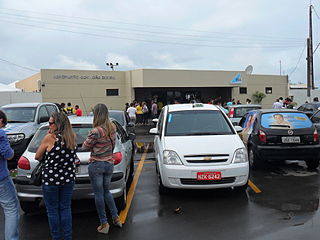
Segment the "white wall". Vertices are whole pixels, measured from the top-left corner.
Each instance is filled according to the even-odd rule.
[[[1,106],[12,103],[16,103],[33,102],[42,102],[42,94],[38,92],[0,92],[0,106]]]
[[[298,107],[307,101],[307,89],[289,89],[289,96],[293,96],[293,102],[296,102]],[[314,89],[316,90],[311,90],[311,102],[312,102],[314,97],[318,97],[320,100],[320,89]]]

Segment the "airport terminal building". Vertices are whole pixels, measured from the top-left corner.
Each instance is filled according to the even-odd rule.
[[[86,112],[90,112],[96,103],[106,103],[110,109],[124,109],[127,102],[129,103],[134,100],[141,101],[155,99],[166,104],[172,103],[174,99],[179,99],[180,102],[187,102],[192,99],[204,102],[208,102],[208,99],[220,97],[225,103],[233,98],[244,103],[248,97],[252,100],[252,94],[257,91],[264,93],[266,96],[262,102],[263,108],[270,108],[277,97],[288,97],[288,77],[277,75],[263,75],[249,74],[244,71],[219,71],[195,70],[142,69],[132,70],[128,71],[76,70],[50,69],[41,69],[40,73],[36,74],[17,83],[16,87],[28,91],[40,91],[42,94],[42,100],[49,102],[70,102],[74,105],[77,104]]]

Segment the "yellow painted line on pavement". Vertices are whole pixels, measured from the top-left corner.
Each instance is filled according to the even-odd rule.
[[[149,160],[151,161],[146,161],[148,160],[144,161],[144,165],[145,164],[155,163],[155,161]],[[139,163],[134,163],[134,165],[139,165]]]
[[[119,216],[122,223],[123,224],[125,223],[133,198],[138,181],[146,158],[149,146],[148,144],[141,158],[138,166],[133,179],[129,190],[127,195],[127,199],[126,208],[121,211]]]
[[[248,184],[255,193],[261,193],[262,191],[250,180],[249,179]]]

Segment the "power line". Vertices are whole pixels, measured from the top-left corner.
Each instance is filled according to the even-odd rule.
[[[98,21],[99,23],[103,22],[114,23],[119,24],[136,26],[154,28],[160,28],[168,30],[169,29],[174,30],[178,30],[191,32],[204,33],[218,34],[227,35],[231,35],[231,37],[236,38],[234,37],[244,36],[257,37],[267,39],[265,38],[274,39],[276,38],[274,36],[270,36],[264,35],[265,36],[260,35],[235,33],[220,32],[206,31],[200,30],[186,29],[174,27],[165,26],[153,25],[141,24],[133,23],[118,21],[108,20],[95,18],[91,18],[75,16],[69,16],[58,14],[46,13],[34,11],[30,11],[17,9],[4,8],[0,8],[0,10],[5,10],[22,12],[38,14],[48,16],[62,17],[65,18],[78,19],[94,21]],[[297,40],[301,41],[301,38],[283,37],[283,39],[288,39]]]
[[[250,46],[246,45],[214,45],[200,44],[196,44],[177,42],[160,41],[156,40],[148,40],[136,38],[132,38],[122,37],[111,35],[105,35],[93,33],[86,32],[72,31],[73,30],[60,29],[48,27],[39,26],[30,24],[14,22],[1,19],[0,20],[0,21],[5,22],[12,24],[20,25],[25,26],[53,31],[57,31],[71,33],[97,37],[104,38],[110,38],[134,41],[151,43],[166,44],[170,45],[191,46],[203,47],[220,48],[266,48],[270,49],[275,48],[273,49],[286,48],[295,48],[301,45],[296,45],[298,44],[292,45],[282,46],[276,45],[278,46],[272,45],[267,46],[253,45]]]
[[[24,69],[35,72],[39,72],[40,71],[29,67],[22,66],[18,64],[14,63],[4,59],[0,58],[0,61],[6,63],[6,64],[18,67]]]
[[[9,16],[16,20],[16,17],[21,18],[28,18],[28,21],[32,21],[37,23],[54,24],[59,26],[70,27],[76,27],[74,26],[67,25],[64,23],[69,23],[84,28],[91,30],[98,31],[103,31],[107,30],[108,32],[112,32],[122,34],[127,34],[127,31],[132,32],[137,35],[147,36],[151,36],[160,35],[160,37],[165,37],[166,39],[171,38],[182,40],[193,41],[213,41],[210,39],[220,42],[225,42],[228,40],[233,42],[231,43],[243,43],[243,41],[238,41],[241,40],[248,41],[245,39],[239,38],[234,36],[230,37],[219,37],[219,38],[211,36],[205,36],[186,34],[173,33],[169,32],[149,31],[133,29],[114,27],[99,25],[95,24],[91,24],[80,22],[60,20],[47,18],[37,17],[32,17],[18,14],[2,13],[0,11],[0,14],[4,14]],[[283,43],[287,44],[288,42],[293,43],[302,43],[305,41],[289,40],[291,41],[281,39],[279,40],[265,39],[257,40],[268,43],[273,43],[277,44]],[[193,39],[180,38],[176,38],[173,36],[186,37],[192,37]],[[40,19],[45,21],[37,21],[33,19]],[[52,23],[52,22],[56,22],[63,23],[65,24]],[[209,40],[203,39],[199,38],[209,38]],[[116,31],[109,29],[117,29]],[[88,26],[90,27],[83,27]]]
[[[303,54],[306,48],[307,44],[305,44],[303,49],[299,57],[298,61],[296,65],[289,75],[291,78],[292,75],[296,70],[301,60]]]

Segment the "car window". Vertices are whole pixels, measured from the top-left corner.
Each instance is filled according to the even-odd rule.
[[[164,113],[164,109],[162,109],[159,116],[158,121],[158,125],[157,123],[158,130],[160,134],[160,138],[162,133],[163,127]]]
[[[23,122],[33,122],[35,117],[36,109],[37,108],[25,107],[18,107],[16,108],[4,108],[2,109],[5,113],[7,117],[8,121],[8,123]]]
[[[305,111],[305,104],[304,104],[300,106],[297,110],[301,111]]]
[[[126,142],[128,140],[128,136],[125,131],[119,123],[114,122],[115,126],[116,124],[117,130],[117,131],[121,139],[121,142]]]
[[[45,106],[41,106],[39,110],[38,117],[39,120],[41,117],[49,117],[48,111],[47,110]]]
[[[75,132],[76,136],[76,142],[78,147],[77,151],[79,152],[84,151],[80,148],[87,137],[89,133],[92,128],[92,125],[90,124],[74,124],[76,125],[72,125],[73,131]],[[35,135],[32,139],[28,147],[28,151],[35,153],[40,145],[42,141],[42,140],[47,133],[49,128],[46,126],[47,127],[43,127],[37,131]]]
[[[247,112],[258,109],[262,108],[260,107],[235,107],[234,113],[234,117],[235,117],[239,118],[244,116]]]
[[[305,111],[309,111],[313,112],[313,105],[311,104],[306,104],[305,109]]]
[[[312,118],[312,122],[317,123],[319,123],[320,121],[320,111],[316,112]]]
[[[247,116],[243,125],[243,132],[249,134],[251,133],[253,129],[256,122],[256,118],[257,114],[256,112],[249,112],[247,115]]]
[[[166,122],[166,127],[165,136],[179,136],[202,135],[223,135],[234,134],[234,133],[228,122],[220,111],[210,110],[194,110],[190,111],[183,111],[169,112]]]
[[[116,112],[110,111],[109,114],[110,117],[114,119],[122,126],[124,126],[124,116],[123,112]]]
[[[54,106],[50,105],[46,105],[48,111],[50,116],[55,112],[57,112],[57,108]]]
[[[291,129],[308,128],[312,126],[312,123],[306,114],[302,113],[292,112],[274,112],[272,113],[268,113],[262,114],[261,119],[261,126],[265,128],[288,129]]]

